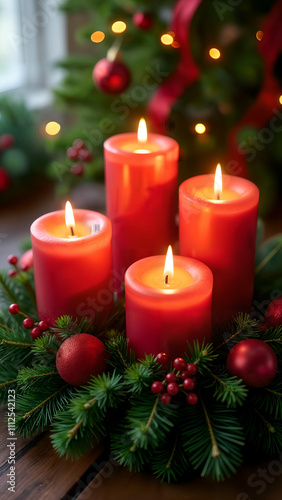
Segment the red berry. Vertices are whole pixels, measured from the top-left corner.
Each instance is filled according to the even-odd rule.
[[[12,255],[9,255],[7,259],[9,264],[14,265],[16,265],[18,261],[18,259],[16,255],[10,254]]]
[[[148,30],[152,27],[153,21],[153,20],[150,14],[142,12],[138,11],[140,12],[136,12],[133,17],[133,23],[139,28],[143,30]]]
[[[67,153],[68,158],[70,158],[72,160],[77,160],[78,158],[78,150],[76,148],[72,147],[68,148],[66,153]]]
[[[263,323],[259,325],[259,327],[262,333],[266,331],[268,327],[267,326],[265,323]]]
[[[151,388],[152,392],[156,394],[158,394],[162,392],[163,392],[164,388],[163,384],[159,381],[156,381],[152,383]]]
[[[173,382],[171,383],[169,383],[167,387],[167,391],[169,395],[173,396],[177,394],[178,394],[179,390],[180,390],[178,384]]]
[[[11,304],[9,307],[9,312],[14,315],[17,315],[15,314],[19,313],[20,309],[20,306],[17,304]]]
[[[192,391],[195,387],[195,383],[193,379],[191,378],[186,378],[183,382],[184,389],[190,391]]]
[[[161,364],[163,365],[167,363],[168,361],[168,355],[165,353],[159,353],[156,357],[157,361]]]
[[[81,148],[85,148],[85,144],[83,140],[79,139],[75,139],[73,142],[73,147],[78,150],[83,149]]]
[[[172,399],[171,395],[167,394],[169,393],[165,393],[161,395],[161,400],[164,404],[168,404],[170,403]]]
[[[194,364],[190,363],[192,364],[187,364],[187,370],[190,376],[195,376],[198,371],[198,367]]]
[[[15,277],[17,275],[17,271],[13,269],[12,269],[8,271],[8,276],[11,278]]]
[[[187,370],[185,370],[181,372],[180,377],[183,381],[184,380],[189,377],[189,374]]]
[[[42,331],[38,328],[36,327],[31,329],[30,334],[33,339],[35,339],[41,336],[42,335]]]
[[[49,324],[45,321],[43,320],[39,322],[38,327],[41,332],[44,332],[48,330],[49,328]]]
[[[34,321],[30,318],[28,317],[23,320],[23,324],[24,328],[28,329],[32,329],[34,325]]]
[[[76,163],[72,165],[71,169],[71,173],[76,176],[80,176],[82,175],[84,171],[84,167],[83,164],[79,163]]]
[[[185,370],[187,365],[187,364],[183,358],[177,358],[173,361],[173,365],[176,370],[181,371]]]
[[[186,398],[187,402],[189,405],[193,405],[197,404],[198,400],[198,396],[194,393],[192,393],[192,392],[188,394]]]
[[[166,374],[165,379],[168,384],[174,382],[178,381],[177,380],[177,375],[176,377],[175,373],[171,373],[173,372]]]
[[[78,150],[78,158],[83,161],[87,162],[91,161],[92,157],[91,153],[87,149],[81,148],[83,149]]]
[[[0,148],[3,149],[7,149],[11,148],[14,144],[15,141],[14,140],[13,136],[9,134],[4,134],[0,136]]]

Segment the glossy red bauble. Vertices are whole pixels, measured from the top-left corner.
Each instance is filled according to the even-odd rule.
[[[282,296],[281,296],[271,302],[267,308],[265,313],[265,317],[264,319],[266,324],[268,328],[275,327],[282,325]]]
[[[104,345],[98,338],[88,334],[83,333],[81,334],[76,334],[66,339],[61,345],[57,353],[56,360],[57,369],[61,377],[68,383],[75,386],[81,386],[87,384],[90,380],[92,375],[95,376],[102,373],[106,370],[106,354]]]
[[[127,89],[130,83],[131,79],[131,75],[129,70],[127,66],[123,63],[119,61],[111,61],[105,58],[98,61],[93,70],[93,78],[94,82],[99,89],[103,92],[109,94],[117,94],[121,93]]]
[[[276,355],[272,348],[266,343],[257,339],[247,339],[239,342],[231,349],[227,359],[227,369],[230,374],[242,379],[247,386],[255,388],[263,388],[269,385],[275,377],[276,375],[278,364]]]

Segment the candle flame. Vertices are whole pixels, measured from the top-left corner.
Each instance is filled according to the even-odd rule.
[[[75,221],[72,207],[70,202],[68,201],[66,202],[65,211],[65,221],[66,225],[73,235],[75,225]]]
[[[147,142],[147,129],[146,122],[144,118],[141,118],[139,124],[138,128],[137,137],[139,142],[143,143]]]
[[[215,178],[214,183],[214,188],[215,198],[219,200],[221,196],[222,192],[222,173],[221,166],[219,163],[216,168]]]
[[[165,283],[168,284],[170,280],[171,281],[172,281],[174,276],[174,271],[173,254],[171,245],[169,245],[167,252],[164,269],[164,275]]]

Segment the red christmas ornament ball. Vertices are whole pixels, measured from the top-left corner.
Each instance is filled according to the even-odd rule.
[[[106,370],[106,354],[104,345],[98,338],[88,334],[83,333],[81,334],[76,334],[66,339],[61,345],[57,353],[56,360],[57,369],[63,380],[72,385],[77,386],[81,386],[87,384],[90,380],[92,375],[95,376],[102,373]]]
[[[11,183],[9,174],[1,167],[0,168],[0,192],[3,191],[3,192],[7,190],[9,188],[10,184]]]
[[[130,84],[131,78],[131,74],[127,66],[123,62],[119,61],[110,61],[105,58],[98,61],[93,70],[93,78],[94,82],[99,89],[103,92],[109,94],[118,94],[126,90]]]
[[[275,327],[282,325],[282,296],[281,296],[271,302],[267,308],[265,313],[265,317],[264,319],[266,324],[268,328]]]
[[[133,17],[133,22],[135,26],[143,30],[148,30],[152,27],[153,21],[153,20],[150,14],[142,12],[136,12]]]
[[[227,359],[227,369],[230,374],[243,380],[243,381],[247,386],[255,388],[263,388],[269,385],[275,377],[277,372],[278,364],[276,355],[273,349],[266,343],[257,339],[248,339],[238,342],[231,350]]]

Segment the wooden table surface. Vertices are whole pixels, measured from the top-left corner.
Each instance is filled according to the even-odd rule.
[[[53,449],[47,432],[28,439],[17,438],[16,445],[16,493],[8,492],[7,475],[9,468],[8,460],[9,452],[7,446],[7,425],[5,421],[3,406],[0,411],[1,428],[0,437],[0,500],[7,500],[93,500],[201,500],[282,500],[282,457],[275,457],[267,462],[254,465],[242,466],[238,473],[224,483],[215,483],[210,480],[198,478],[182,484],[170,484],[162,483],[151,475],[142,473],[135,474],[123,469],[105,455],[103,444],[99,444],[91,451],[75,462],[59,458]]]

